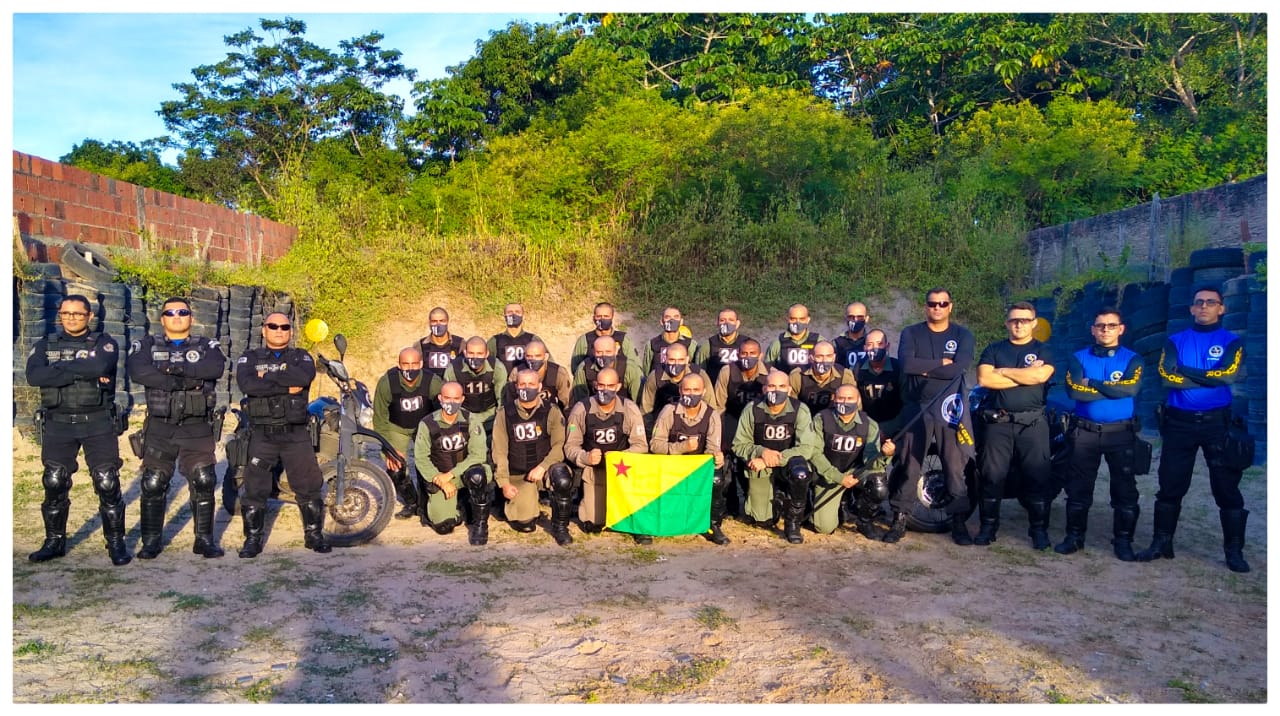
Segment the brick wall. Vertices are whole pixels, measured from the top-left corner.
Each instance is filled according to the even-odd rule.
[[[14,221],[30,258],[35,261],[58,261],[61,242],[68,241],[119,247],[144,252],[175,250],[180,256],[205,261],[255,265],[281,257],[297,237],[297,228],[260,217],[108,178],[81,169],[14,151],[13,190]]]

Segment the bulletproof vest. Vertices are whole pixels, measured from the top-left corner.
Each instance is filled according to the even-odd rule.
[[[857,340],[850,338],[847,334],[843,334],[834,339],[833,343],[836,354],[836,364],[846,368],[856,368],[865,356],[865,332],[863,337]]]
[[[824,409],[832,403],[835,391],[843,382],[843,369],[837,365],[831,369],[833,375],[827,383],[820,386],[809,371],[802,371],[800,378],[799,400],[810,408],[811,412],[816,413]]]
[[[680,382],[667,379],[665,371],[658,373],[658,386],[655,392],[653,414],[656,416],[664,406],[678,404],[680,397]],[[685,374],[703,374],[698,366],[690,364]]]
[[[705,370],[710,381],[713,385],[724,366],[738,361],[740,345],[747,339],[740,334],[732,343],[726,343],[718,333],[707,340],[708,356],[704,365]]]
[[[400,378],[401,371],[396,367],[385,373],[390,387],[391,399],[389,407],[389,420],[392,424],[407,430],[414,430],[421,420],[431,412],[431,400],[429,395],[430,378],[425,372],[420,375],[418,386],[411,390],[405,387]]]
[[[566,411],[569,406],[561,404],[559,394],[556,392],[555,387],[558,381],[558,372],[567,369],[562,366],[548,362],[544,379],[542,381],[543,386],[540,393],[543,402],[552,403],[561,408],[562,412]],[[507,384],[514,386],[514,382]]]
[[[808,368],[810,364],[810,357],[813,348],[822,338],[810,329],[803,342],[798,342],[788,333],[782,333],[779,338],[780,346],[780,351],[774,366],[787,373],[796,368]]]
[[[273,426],[306,424],[308,420],[307,401],[307,392],[289,393],[287,387],[281,386],[279,394],[267,396],[247,396],[244,401],[247,414],[253,425],[268,425]],[[301,349],[292,348],[282,350],[280,358],[275,358],[273,350],[262,347],[248,351],[245,355],[255,372],[268,372],[279,369],[287,364],[290,353]]]
[[[661,369],[661,364],[665,362],[667,350],[670,346],[679,343],[688,348],[692,345],[692,338],[680,335],[674,343],[669,343],[665,341],[661,333],[650,340],[650,346],[653,357],[647,369],[650,372]]]
[[[862,465],[866,441],[869,431],[868,415],[860,411],[856,422],[847,427],[831,410],[824,410],[820,415],[822,422],[824,438],[823,450],[825,458],[841,473],[847,473],[854,467]]]
[[[865,411],[877,422],[884,422],[896,418],[901,412],[903,405],[902,393],[899,387],[899,373],[896,364],[891,364],[887,358],[885,370],[877,374],[868,369],[858,369],[856,380],[861,396],[861,401]]]
[[[746,407],[761,397],[764,391],[764,384],[760,379],[767,373],[762,369],[758,369],[756,379],[746,380],[740,366],[736,364],[729,364],[727,367],[730,372],[727,386],[726,413],[736,417],[740,416]]]
[[[442,379],[448,366],[455,358],[463,354],[463,341],[461,337],[451,336],[448,344],[442,346],[432,343],[430,338],[426,337],[420,340],[420,348],[425,369],[434,373]]]
[[[587,352],[584,360],[589,361],[593,360],[594,350],[594,343],[596,339],[601,337],[594,329],[585,333],[582,337],[585,341],[586,348]],[[618,347],[619,353],[622,353],[622,343],[627,334],[626,331],[615,329],[608,336],[614,339]]]
[[[505,331],[495,335],[495,358],[502,361],[509,371],[517,365],[524,365],[524,353],[529,343],[536,338],[532,333],[522,332],[519,336],[513,337]]]
[[[588,391],[594,391],[597,377],[599,373],[602,369],[596,364],[594,355],[587,357],[583,363],[584,369],[584,374]],[[627,385],[625,376],[627,364],[627,357],[620,352],[616,357],[613,369],[616,371],[625,391],[631,387]]]
[[[206,417],[215,406],[216,402],[213,391],[215,381],[203,381],[201,386],[190,390],[156,388],[148,387],[145,391],[148,417],[170,422],[179,422],[187,418]],[[195,364],[202,360],[208,347],[208,340],[197,336],[190,336],[180,345],[175,345],[162,336],[151,336],[149,346],[152,364],[160,372],[173,363]]]
[[[465,409],[460,411],[454,424],[450,426],[443,426],[433,419],[424,422],[430,438],[429,460],[434,467],[441,472],[449,472],[466,457],[469,441],[470,415]]]
[[[497,405],[497,399],[494,383],[495,375],[493,369],[496,364],[493,357],[487,358],[486,363],[489,369],[478,375],[472,373],[466,364],[463,355],[454,359],[454,371],[458,382],[462,385],[464,393],[463,406],[466,410],[476,413],[484,412],[493,408]]]
[[[703,452],[707,452],[707,436],[713,411],[709,406],[703,405],[702,414],[698,421],[692,425],[688,425],[680,416],[673,414],[673,420],[668,439],[669,442],[681,442],[692,437],[701,438],[699,443],[703,448]]]
[[[548,427],[548,419],[552,406],[543,401],[528,419],[521,418],[516,403],[509,403],[503,406],[505,414],[508,443],[508,464],[509,472],[514,475],[524,475],[543,461],[552,449]]]
[[[583,437],[583,447],[588,450],[593,449],[599,449],[603,452],[614,450],[625,450],[630,446],[629,437],[623,427],[624,420],[623,403],[622,398],[617,398],[615,410],[606,417],[600,417],[591,410],[590,398],[588,402],[588,408],[585,414],[585,431]]]
[[[109,383],[103,386],[96,377],[90,378],[77,375],[70,385],[59,387],[40,387],[41,406],[66,413],[89,412],[109,406],[115,390],[114,372]],[[102,334],[97,332],[89,332],[82,343],[60,333],[49,334],[46,339],[46,362],[70,361],[87,356],[88,352],[94,350]]]
[[[793,400],[787,397],[787,405],[792,409],[775,416],[769,412],[762,401],[757,402],[753,408],[755,421],[753,439],[754,443],[763,447],[779,451],[787,450],[794,446],[796,434],[795,427],[798,415],[798,404]]]

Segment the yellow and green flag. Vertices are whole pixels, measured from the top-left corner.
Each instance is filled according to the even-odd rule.
[[[624,452],[609,452],[605,454],[606,472],[606,526],[620,532],[658,536],[694,535],[706,532],[710,526],[710,505],[714,466],[712,455],[653,455]]]

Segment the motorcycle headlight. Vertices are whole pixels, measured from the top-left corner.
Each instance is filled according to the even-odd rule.
[[[371,406],[362,406],[359,411],[358,418],[358,424],[363,428],[371,430],[373,429],[373,422],[374,412]]]

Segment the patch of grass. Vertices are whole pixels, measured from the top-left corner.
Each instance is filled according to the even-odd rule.
[[[677,693],[697,686],[709,680],[728,666],[729,660],[722,658],[714,659],[700,658],[685,664],[673,665],[663,672],[655,671],[648,676],[632,680],[629,685],[634,689],[652,694],[666,694]]]
[[[93,670],[109,679],[121,683],[128,683],[144,676],[164,677],[164,675],[156,660],[152,658],[138,658],[113,661],[108,661],[101,654],[86,660],[90,663]]]
[[[315,642],[311,648],[314,653],[332,653],[352,657],[357,665],[377,665],[384,666],[388,665],[398,657],[398,651],[394,649],[371,647],[360,635],[346,635],[328,630],[313,634]]]
[[[1029,566],[1038,564],[1040,553],[1023,547],[1014,547],[998,544],[993,544],[987,548],[988,552],[995,555],[1007,564],[1019,566]]]
[[[80,610],[84,605],[56,607],[46,603],[36,604],[14,603],[13,608],[13,618],[49,618],[72,614]]]
[[[338,595],[338,600],[344,607],[361,607],[366,605],[372,600],[372,595],[371,591],[360,589],[345,591]]]
[[[728,616],[722,608],[712,605],[703,605],[696,610],[694,614],[694,620],[705,628],[712,630],[725,626],[737,629],[737,619]]]
[[[177,681],[178,686],[187,692],[197,695],[201,695],[210,693],[215,690],[215,685],[211,677],[205,674],[197,674],[179,678]]]
[[[1066,695],[1054,688],[1051,688],[1044,693],[1046,702],[1052,704],[1070,704],[1095,703],[1087,699],[1077,699]]]
[[[276,635],[278,631],[278,627],[274,626],[261,625],[249,628],[245,633],[243,637],[244,641],[255,644],[280,643]]]
[[[858,616],[847,615],[840,617],[840,621],[859,635],[865,635],[875,629],[875,622],[869,618]]]
[[[14,652],[14,657],[35,656],[41,657],[49,655],[56,652],[58,648],[54,645],[46,642],[40,639],[26,642],[17,648]]]
[[[925,565],[906,565],[898,570],[898,577],[906,579],[917,577],[927,576],[933,573],[933,569]]]
[[[556,624],[557,627],[568,628],[587,628],[599,625],[601,621],[599,617],[591,615],[578,614],[569,622]]]
[[[76,589],[89,592],[102,591],[109,587],[127,583],[131,581],[118,570],[113,570],[78,568],[71,571],[71,576],[75,583]]]
[[[830,655],[830,650],[823,646],[819,645],[814,645],[808,652],[808,658],[821,659]]]
[[[265,581],[253,583],[244,588],[241,598],[248,603],[253,604],[260,604],[271,600],[273,590],[271,583]]]
[[[633,546],[623,550],[634,562],[641,563],[656,563],[660,556],[659,552],[655,549],[649,547],[639,546]]]
[[[255,704],[260,703],[269,702],[276,696],[275,685],[275,679],[272,677],[267,677],[256,681],[244,690],[243,695],[246,700]]]
[[[421,568],[426,572],[475,580],[487,583],[492,582],[521,566],[520,561],[512,558],[500,557],[478,562],[451,562],[443,561],[427,563]]]
[[[200,595],[184,594],[172,590],[168,590],[159,595],[160,598],[175,598],[174,610],[197,610],[210,606],[214,603],[208,598]]]
[[[1215,703],[1218,701],[1192,682],[1185,680],[1175,678],[1166,683],[1170,688],[1179,689],[1182,693],[1183,701],[1187,703]]]
[[[909,541],[901,545],[901,549],[907,552],[922,552],[928,549],[925,545],[915,541]]]

